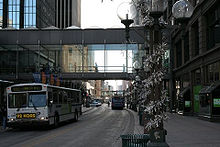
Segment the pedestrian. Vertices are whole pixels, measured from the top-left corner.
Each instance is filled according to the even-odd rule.
[[[110,101],[108,101],[108,108],[110,105]]]
[[[6,129],[6,122],[7,112],[6,107],[4,104],[1,108],[2,114],[2,129]]]

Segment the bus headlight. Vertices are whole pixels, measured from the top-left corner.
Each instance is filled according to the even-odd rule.
[[[40,117],[40,120],[46,120],[46,118],[44,117]]]

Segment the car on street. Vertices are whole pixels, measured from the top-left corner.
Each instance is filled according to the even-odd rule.
[[[101,101],[99,99],[96,99],[92,100],[92,102],[90,104],[91,107],[98,107],[102,105]]]

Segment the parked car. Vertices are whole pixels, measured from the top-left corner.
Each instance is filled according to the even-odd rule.
[[[102,105],[101,101],[99,99],[96,99],[92,100],[92,102],[90,104],[91,107],[97,107]]]

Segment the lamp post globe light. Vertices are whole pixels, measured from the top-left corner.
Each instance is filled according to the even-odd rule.
[[[118,6],[117,11],[117,15],[118,17],[125,26],[126,32],[126,40],[128,43],[129,39],[129,27],[133,22],[134,24],[134,18],[136,17],[137,13],[136,6],[131,2],[130,2],[126,1],[128,2],[123,2]]]
[[[191,4],[188,0],[180,0],[178,1],[173,5],[172,10],[173,17],[179,22],[181,23],[188,20],[192,15],[194,10],[193,6]]]
[[[180,28],[179,28],[181,35],[181,39],[183,46],[186,38],[185,35],[186,35],[185,30],[186,26],[188,22],[188,21],[192,15],[194,10],[194,8],[188,0],[179,0],[173,5],[172,10],[172,14],[175,19],[176,22],[180,24]],[[174,51],[172,50],[170,50],[170,55],[171,61],[170,59],[171,75],[171,87],[175,88],[175,81],[172,73],[173,67],[174,66],[172,62],[173,60],[174,62]],[[171,93],[171,107],[172,109],[176,109],[175,105],[176,101],[175,93]]]
[[[139,61],[136,60],[133,64],[133,67],[137,74],[138,74],[138,72],[141,68],[141,63],[140,65]]]
[[[132,106],[132,110],[137,111],[138,94],[139,90],[140,91],[139,87],[140,89],[140,81],[139,70],[141,69],[141,65],[137,60],[133,63],[133,67],[135,71],[134,78],[134,88],[133,95]]]

